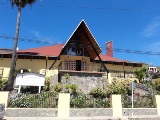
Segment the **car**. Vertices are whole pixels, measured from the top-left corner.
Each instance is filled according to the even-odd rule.
[[[4,104],[0,104],[0,119],[4,118],[5,114],[5,105]]]

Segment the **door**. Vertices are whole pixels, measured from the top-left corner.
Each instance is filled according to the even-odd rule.
[[[81,71],[81,60],[76,60],[76,71]]]

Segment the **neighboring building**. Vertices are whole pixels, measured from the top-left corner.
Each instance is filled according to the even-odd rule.
[[[158,72],[157,67],[153,66],[149,66],[148,69],[149,72],[156,73]]]
[[[109,80],[110,83],[113,78],[128,78],[135,79],[133,72],[136,68],[142,67],[143,64],[119,59],[118,58],[114,58],[113,54],[112,45],[112,41],[106,43],[106,55],[100,53],[103,52],[84,21],[81,21],[80,23],[68,40],[65,44],[59,44],[48,46],[17,51],[17,56],[16,70],[23,69],[29,69],[29,71],[46,75],[48,77],[52,77],[53,84],[55,81],[64,82],[65,80],[65,75],[67,72],[70,76],[70,80],[73,84],[76,80],[76,84],[83,84],[81,89],[89,89],[98,86],[103,83],[104,80]],[[11,52],[0,52],[0,76],[3,78],[7,78],[9,73],[10,64],[11,58]],[[88,87],[89,83],[92,85]]]

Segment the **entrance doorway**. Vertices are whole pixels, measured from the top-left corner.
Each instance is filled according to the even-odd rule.
[[[81,71],[81,60],[76,60],[76,71]]]

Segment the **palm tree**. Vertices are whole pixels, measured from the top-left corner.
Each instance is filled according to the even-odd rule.
[[[13,88],[14,81],[14,77],[16,62],[16,53],[18,42],[18,40],[20,25],[21,9],[25,7],[27,5],[31,5],[37,0],[11,0],[12,6],[17,6],[18,8],[17,22],[16,27],[16,31],[14,41],[14,46],[12,54],[12,57],[10,71],[9,76],[7,84],[7,90],[11,91]]]

